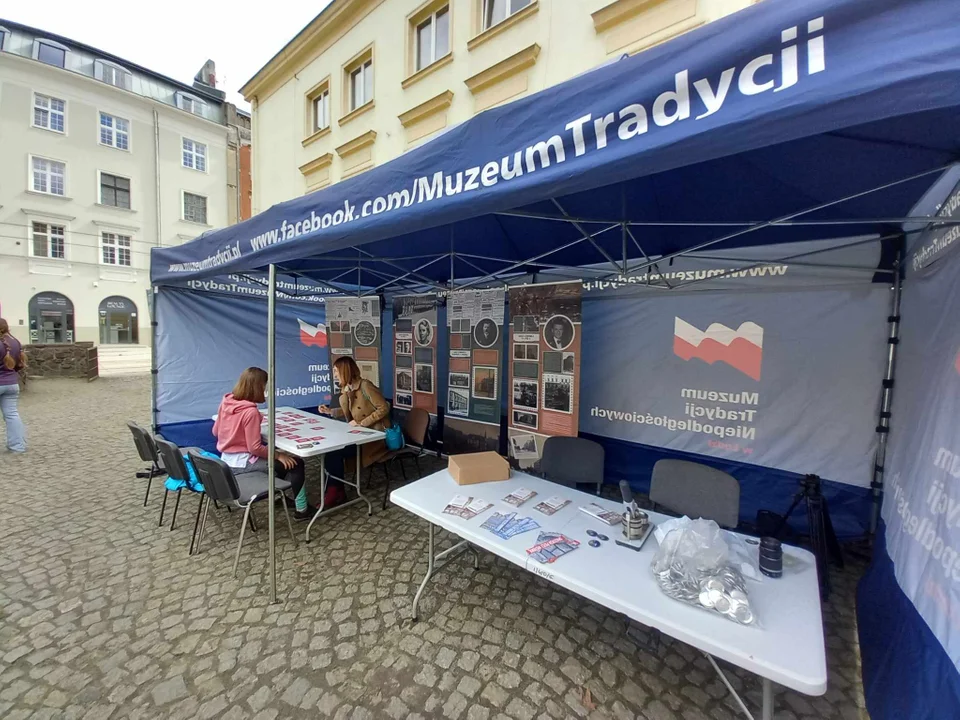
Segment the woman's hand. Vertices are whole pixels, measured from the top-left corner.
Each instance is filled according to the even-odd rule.
[[[322,415],[330,416],[333,413],[328,405],[319,405],[318,408],[318,412]]]
[[[359,426],[359,425],[356,420],[351,420],[349,423],[349,425],[354,426]]]
[[[288,454],[284,453],[276,453],[275,456],[276,458],[286,470],[292,470],[296,465],[296,459]]]

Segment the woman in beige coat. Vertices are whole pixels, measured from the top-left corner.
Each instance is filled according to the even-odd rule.
[[[317,408],[321,414],[348,421],[350,425],[384,431],[391,425],[390,418],[391,407],[375,384],[361,377],[359,367],[351,356],[341,356],[333,364],[333,378],[341,388],[340,407],[334,411],[326,404]],[[326,454],[325,467],[329,473],[342,477],[345,470],[352,473],[355,462],[355,450],[350,449],[337,453]],[[390,452],[383,440],[361,445],[361,464],[364,469],[384,458]],[[342,484],[332,480],[328,485],[324,503],[325,507],[343,502],[345,495]]]

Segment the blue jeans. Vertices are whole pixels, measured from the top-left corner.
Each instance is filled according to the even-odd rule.
[[[6,444],[8,449],[13,452],[26,452],[25,428],[18,411],[18,402],[20,391],[19,384],[0,385],[0,408],[6,427]]]

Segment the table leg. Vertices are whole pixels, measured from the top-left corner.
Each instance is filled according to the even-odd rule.
[[[428,522],[428,545],[427,549],[428,567],[427,572],[414,598],[412,608],[412,617],[415,622],[418,620],[418,605],[421,597],[433,573],[434,567],[434,527],[433,523]]]
[[[319,457],[321,464],[320,471],[321,487],[319,508],[309,523],[305,532],[305,539],[306,543],[310,543],[310,531],[312,526],[323,511],[326,491],[325,453]]]
[[[747,707],[743,700],[731,684],[713,657],[705,652],[704,655],[710,663],[725,686],[732,696],[744,715],[749,720],[754,720],[754,717]],[[764,677],[764,695],[763,716],[764,720],[772,720],[772,685],[769,685],[770,701],[768,706],[767,698],[768,684],[771,682]],[[766,715],[769,709],[770,715]]]
[[[774,702],[773,684],[771,680],[767,678],[763,678],[762,681],[763,704],[762,709],[762,720],[773,720]]]
[[[356,473],[356,483],[355,487],[357,492],[358,498],[363,500],[368,506],[368,516],[372,516],[372,506],[369,500],[362,494],[360,486],[361,474],[362,470],[361,463],[361,446],[357,444]]]

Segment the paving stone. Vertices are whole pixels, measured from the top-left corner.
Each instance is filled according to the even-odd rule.
[[[160,705],[166,704],[182,698],[188,695],[187,687],[182,676],[178,675],[155,686],[152,691],[153,699],[155,704]]]

